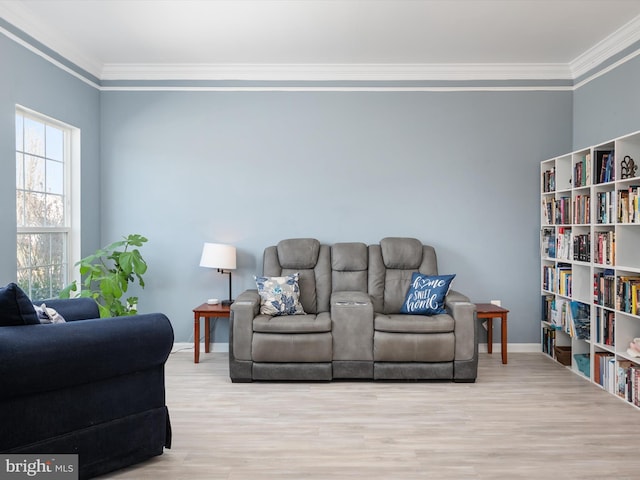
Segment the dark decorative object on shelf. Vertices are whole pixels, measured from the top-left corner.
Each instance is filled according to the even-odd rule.
[[[621,163],[621,179],[632,178],[636,176],[637,166],[632,158],[628,155],[626,155]]]

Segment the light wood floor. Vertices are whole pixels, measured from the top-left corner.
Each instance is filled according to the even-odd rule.
[[[218,479],[239,480],[252,479],[386,479],[640,479],[640,410],[614,397],[538,353],[510,353],[508,365],[501,365],[499,354],[481,354],[478,381],[474,384],[436,383],[361,382],[232,384],[228,377],[227,355],[222,353],[201,354],[201,364],[194,364],[191,352],[172,353],[167,366],[167,398],[173,429],[173,448],[147,462],[114,473],[102,478],[171,480]]]

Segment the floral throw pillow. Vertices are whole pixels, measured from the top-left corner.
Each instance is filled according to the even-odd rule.
[[[444,302],[455,274],[431,276],[414,272],[412,276],[412,281],[400,313],[423,315],[434,315],[446,312]]]
[[[298,272],[284,277],[255,277],[256,282],[261,301],[260,313],[273,316],[284,315],[306,314],[299,300]]]

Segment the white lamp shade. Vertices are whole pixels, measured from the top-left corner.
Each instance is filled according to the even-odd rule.
[[[236,269],[236,248],[233,246],[214,243],[205,243],[204,245],[200,262],[200,267],[215,268],[228,270],[232,270]]]

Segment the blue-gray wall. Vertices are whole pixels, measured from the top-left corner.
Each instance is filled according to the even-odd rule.
[[[238,246],[239,268],[234,274],[234,293],[254,286],[253,275],[260,273],[262,249],[284,238],[311,236],[324,242],[355,241],[375,243],[385,236],[413,236],[436,247],[441,273],[456,273],[455,287],[477,301],[500,299],[511,311],[509,342],[539,342],[538,176],[540,160],[571,149],[572,92],[499,92],[102,92],[102,226],[104,239],[136,231],[151,238],[145,249],[151,268],[140,309],[163,309],[173,320],[178,342],[192,338],[192,308],[208,297],[226,298],[226,277],[197,265],[204,241],[230,243]],[[215,339],[226,340],[226,322],[222,322]]]
[[[638,129],[639,60],[633,59],[574,91],[488,91],[414,92],[144,91],[99,91],[5,37],[0,35],[0,57],[7,73],[0,77],[0,153],[9,175],[1,176],[0,247],[6,252],[15,251],[14,110],[18,103],[76,126],[82,129],[83,255],[128,233],[142,233],[151,239],[144,249],[150,268],[139,306],[142,311],[162,310],[172,319],[178,343],[192,340],[192,308],[209,297],[225,298],[227,277],[197,266],[203,241],[230,243],[238,247],[238,269],[234,273],[234,294],[253,286],[253,275],[259,273],[262,249],[286,237],[311,236],[328,243],[340,241],[378,242],[384,236],[414,236],[437,247],[441,272],[458,274],[453,286],[477,301],[499,299],[511,310],[509,341],[517,344],[539,342],[539,268],[538,249],[540,160]],[[0,283],[15,280],[15,258],[10,254],[0,257]],[[214,339],[223,344],[227,337],[226,322],[219,322]]]
[[[574,136],[573,140],[574,150],[594,145],[640,130],[640,55],[626,62],[575,90],[574,97]],[[640,52],[640,41],[635,47],[634,54]]]
[[[3,71],[0,75],[0,160],[3,173],[0,177],[0,247],[0,286],[16,280],[16,258],[15,133],[15,105],[20,105],[72,125],[81,129],[81,199],[82,251],[85,256],[100,246],[100,212],[99,129],[100,95],[98,90],[50,63],[0,33],[0,63]]]

